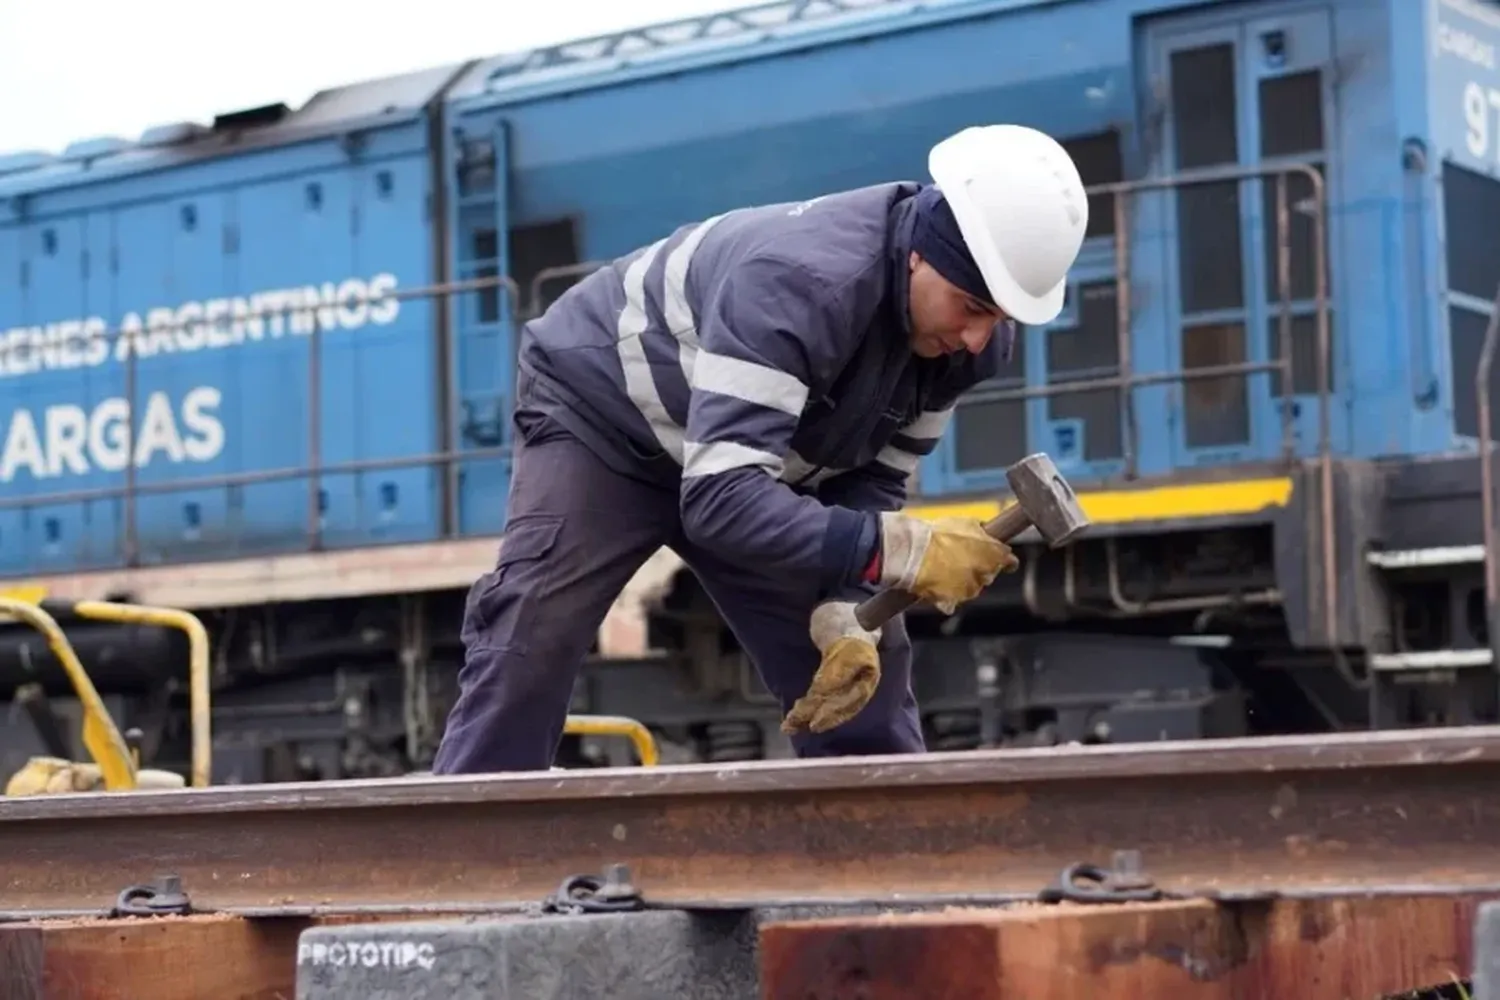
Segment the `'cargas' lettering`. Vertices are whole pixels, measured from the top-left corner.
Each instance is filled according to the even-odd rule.
[[[0,330],[0,378],[25,376],[42,372],[97,367],[111,360],[123,363],[133,356],[142,361],[161,356],[227,348],[292,336],[357,329],[369,324],[386,325],[396,320],[401,303],[392,294],[398,282],[394,275],[383,272],[368,279],[352,277],[340,281],[203,300],[127,313],[113,331],[102,317],[75,318]]]
[[[119,472],[132,462],[139,468],[158,461],[174,463],[211,461],[222,452],[226,436],[218,414],[222,394],[217,388],[202,385],[187,392],[178,402],[165,392],[155,392],[142,399],[138,419],[132,423],[130,403],[124,397],[108,398],[88,409],[72,404],[53,405],[40,410],[16,409],[10,414],[0,449],[0,483],[8,483],[22,477],[43,480],[98,471]]]

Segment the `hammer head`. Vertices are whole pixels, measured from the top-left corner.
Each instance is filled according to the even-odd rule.
[[[1070,486],[1046,453],[1038,453],[1026,457],[1007,469],[1007,479],[1020,507],[1028,516],[1032,524],[1050,547],[1057,548],[1072,541],[1086,530],[1090,523]]]

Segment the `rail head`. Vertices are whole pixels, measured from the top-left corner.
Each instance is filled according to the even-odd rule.
[[[128,796],[68,795],[0,801],[0,823],[295,811],[336,811],[480,805],[511,805],[659,799],[664,803],[687,797],[722,796],[751,799],[823,792],[861,792],[965,785],[993,791],[1014,788],[1019,794],[1039,783],[1110,781],[1125,783],[1175,778],[1187,780],[1250,774],[1286,776],[1287,780],[1338,772],[1387,769],[1440,769],[1460,765],[1500,764],[1500,725],[1421,731],[1402,730],[1310,737],[1278,737],[1166,742],[1156,744],[994,750],[805,761],[760,761],[729,765],[688,764],[475,776],[431,776],[136,792]]]

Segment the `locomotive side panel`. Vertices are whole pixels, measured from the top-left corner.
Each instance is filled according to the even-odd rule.
[[[87,160],[0,175],[0,193],[17,217],[0,227],[0,267],[19,276],[21,295],[0,300],[0,373],[6,405],[0,409],[0,573],[41,574],[431,538],[436,526],[438,475],[415,460],[438,449],[433,301],[396,296],[432,280],[426,134],[421,118],[390,112],[372,119],[336,90],[273,122],[190,130],[179,144],[137,146]],[[379,468],[309,476],[308,466],[374,462]],[[348,123],[328,122],[329,103],[351,107]]]

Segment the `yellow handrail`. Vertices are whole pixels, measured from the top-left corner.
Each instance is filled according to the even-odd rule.
[[[201,620],[191,613],[178,609],[100,601],[41,600],[38,604],[0,597],[0,612],[8,612],[43,630],[55,655],[63,662],[73,686],[84,703],[86,721],[91,710],[89,698],[93,699],[100,718],[119,739],[118,732],[87,674],[52,615],[71,615],[86,619],[124,624],[138,624],[177,629],[187,636],[189,647],[189,680],[191,737],[192,743],[191,786],[206,787],[211,783],[212,761],[209,637]],[[114,788],[108,778],[108,770],[98,751],[85,740],[85,744],[106,773],[106,788]],[[53,633],[66,649],[66,659],[53,640]],[[134,769],[132,765],[132,781],[130,787],[134,787]]]
[[[191,738],[192,744],[191,783],[192,787],[207,787],[211,783],[212,763],[209,638],[201,620],[191,613],[178,609],[98,601],[46,602],[58,607],[64,607],[81,618],[125,624],[140,624],[177,629],[186,635],[189,646],[189,685]]]
[[[176,609],[98,601],[44,601],[49,606],[82,618],[126,624],[144,624],[178,629],[188,635],[190,662],[190,709],[192,733],[192,786],[201,788],[210,785],[212,758],[208,635],[200,620],[189,612]],[[105,708],[90,678],[54,618],[39,605],[0,597],[0,613],[12,614],[43,633],[52,651],[62,664],[84,708],[84,744],[103,771],[106,789],[134,788],[136,767],[120,733]],[[639,721],[624,716],[568,715],[564,732],[573,735],[615,736],[629,738],[643,766],[657,766],[661,756],[651,731]]]
[[[128,790],[136,787],[136,767],[133,757],[92,682],[70,643],[52,615],[37,605],[9,598],[0,598],[0,614],[8,614],[31,626],[44,636],[52,653],[60,662],[82,706],[82,743],[99,766],[106,790]]]
[[[654,737],[646,726],[636,720],[620,716],[568,715],[565,722],[564,732],[571,735],[619,736],[627,738],[632,742],[643,766],[650,767],[659,764],[659,753]]]

